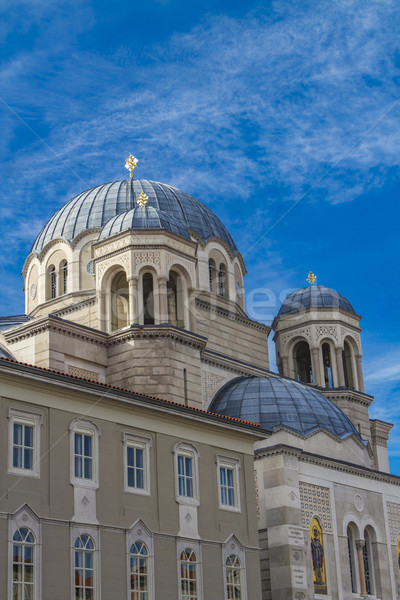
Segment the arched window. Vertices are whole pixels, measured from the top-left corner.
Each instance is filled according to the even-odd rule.
[[[22,599],[31,600],[35,599],[35,589],[36,585],[35,576],[35,539],[33,533],[27,528],[23,527],[15,531],[13,536],[12,551],[12,598],[16,600]]]
[[[345,341],[344,344],[344,348],[342,352],[343,370],[344,370],[345,386],[348,388],[354,389],[355,385],[353,372],[352,355],[352,350],[349,342]]]
[[[74,600],[78,600],[82,599],[89,600],[95,600],[94,569],[94,558],[95,550],[94,543],[91,537],[86,534],[82,534],[76,538],[74,546]]]
[[[352,531],[349,525],[347,531],[348,556],[351,584],[352,593],[357,593],[356,577],[354,557],[354,540]]]
[[[181,595],[181,600],[198,600],[198,589],[197,558],[195,552],[190,548],[185,548],[180,557],[180,573]]]
[[[366,593],[370,596],[373,592],[373,582],[372,559],[372,552],[371,541],[367,528],[364,532],[364,538],[365,542],[363,546],[363,558],[364,570]]]
[[[111,289],[111,329],[112,331],[120,329],[127,326],[129,322],[129,295],[128,284],[125,272],[118,272],[112,280]]]
[[[322,354],[324,374],[324,384],[326,388],[334,388],[333,377],[332,367],[331,352],[330,345],[327,343],[322,343]]]
[[[220,296],[227,297],[227,273],[225,265],[222,262],[219,267],[218,276],[218,293]]]
[[[294,358],[295,378],[299,381],[306,383],[313,383],[313,377],[310,351],[308,343],[305,341],[301,341],[295,346],[294,351]]]
[[[228,556],[225,563],[226,573],[227,600],[242,600],[241,569],[241,565],[238,555],[233,555]]]
[[[143,316],[145,325],[154,324],[154,296],[153,275],[150,273],[145,273],[142,280],[143,298]]]
[[[168,317],[168,322],[173,325],[184,328],[184,310],[183,287],[182,278],[175,272],[171,270],[167,284]]]
[[[149,600],[149,554],[147,546],[141,541],[137,541],[132,544],[130,548],[130,600]]]
[[[49,299],[52,299],[56,298],[57,294],[57,279],[55,267],[56,266],[52,265],[49,268],[48,273]]]
[[[209,279],[209,288],[210,292],[215,292],[216,290],[216,264],[214,260],[213,259],[209,259],[208,265]]]
[[[63,260],[60,264],[60,289],[62,290],[62,294],[66,294],[67,292],[68,267],[67,261]]]
[[[327,589],[326,574],[325,559],[322,528],[317,518],[313,517],[310,528],[310,539],[312,560],[313,570],[314,590],[316,594],[327,594]]]

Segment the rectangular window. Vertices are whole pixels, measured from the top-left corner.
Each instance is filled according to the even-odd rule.
[[[234,459],[230,459],[223,457],[218,457],[217,462],[218,483],[219,489],[219,500],[220,508],[237,511],[240,511],[240,503],[238,479],[239,467],[239,461]]]
[[[144,447],[129,445],[127,447],[127,479],[128,487],[140,489],[144,489],[145,485],[144,455]]]
[[[124,477],[125,483],[125,491],[138,494],[150,495],[150,455],[151,439],[138,435],[123,433],[124,449],[124,467],[125,473]]]
[[[76,478],[91,480],[93,479],[93,435],[81,432],[74,432],[74,474]]]
[[[236,506],[235,495],[235,468],[232,466],[220,466],[220,484],[221,504],[228,506]]]
[[[194,498],[193,468],[193,456],[188,453],[184,453],[178,454],[178,486],[179,496]]]
[[[19,469],[32,470],[34,462],[34,424],[31,424],[14,422],[13,429],[13,467]]]
[[[40,453],[40,426],[43,418],[39,415],[33,415],[20,411],[9,409],[9,466],[8,471],[12,473],[38,477],[40,473],[40,463],[39,459]]]

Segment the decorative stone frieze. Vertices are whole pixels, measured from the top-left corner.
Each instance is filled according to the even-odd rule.
[[[293,338],[296,337],[303,337],[309,341],[310,343],[311,341],[311,331],[310,327],[308,327],[298,330],[292,331],[282,334],[282,342],[285,344]]]
[[[210,401],[219,387],[221,387],[222,383],[226,381],[226,377],[204,371],[203,370],[201,375],[202,383],[202,394],[203,406],[208,406],[209,401]]]
[[[139,267],[144,264],[152,265],[159,268],[161,267],[161,253],[158,251],[140,251],[134,253],[134,260],[135,270]]]
[[[129,266],[129,256],[128,252],[123,254],[119,255],[98,264],[97,269],[98,275],[100,279],[101,279],[105,272],[111,267],[117,265],[124,266],[127,270]]]
[[[99,381],[99,377],[98,373],[85,369],[77,367],[70,365],[68,365],[68,374],[77,377],[85,379],[92,381],[97,382]]]
[[[332,533],[332,526],[331,507],[330,492],[329,488],[304,482],[299,483],[300,492],[301,512],[303,528],[308,530],[310,528],[312,520],[315,516],[319,518],[324,532],[328,533]]]
[[[315,329],[315,333],[316,341],[318,341],[325,336],[327,336],[331,337],[336,341],[338,341],[338,331],[336,326],[317,326]]]
[[[194,276],[194,264],[191,262],[175,255],[171,254],[167,254],[166,262],[167,270],[168,272],[171,266],[171,265],[176,264],[181,265],[191,276],[193,282]]]
[[[400,504],[395,503],[391,502],[387,502],[387,506],[389,527],[391,542],[393,544],[397,544],[398,535],[400,534]]]

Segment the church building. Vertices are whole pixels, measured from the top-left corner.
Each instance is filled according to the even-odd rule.
[[[24,266],[25,315],[0,316],[0,598],[15,600],[345,600],[361,598],[395,600],[400,597],[400,478],[389,473],[387,444],[392,424],[368,417],[373,398],[364,388],[360,320],[355,307],[337,291],[315,283],[315,276],[310,272],[307,286],[288,295],[270,327],[250,319],[246,313],[244,283],[247,267],[232,237],[218,217],[203,202],[167,184],[132,178],[138,161],[131,155],[126,162],[131,179],[103,184],[83,192],[62,206],[38,233]],[[269,368],[268,337],[272,329],[279,373]]]

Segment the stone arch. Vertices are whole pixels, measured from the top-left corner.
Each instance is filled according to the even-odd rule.
[[[359,389],[359,385],[356,359],[360,354],[358,344],[352,335],[347,335],[344,337],[343,344],[342,359],[344,372],[345,386],[354,389]]]
[[[139,269],[138,278],[137,299],[134,299],[137,303],[139,315],[139,321],[141,324],[148,325],[159,322],[159,296],[160,294],[158,273],[156,269],[153,265],[144,265]],[[150,281],[146,281],[150,275],[152,279],[150,286]]]
[[[299,381],[306,383],[313,383],[315,378],[312,362],[311,349],[309,341],[303,336],[299,335],[292,339],[288,347],[289,351],[289,364],[290,376]]]
[[[128,326],[130,317],[129,304],[129,286],[125,270],[118,270],[110,281],[110,308],[111,312],[110,317],[110,326],[112,331],[118,330]]]
[[[320,362],[320,366],[323,377],[322,385],[326,388],[333,388],[338,387],[338,372],[336,360],[336,344],[334,339],[329,336],[325,336],[320,342],[319,348]]]

